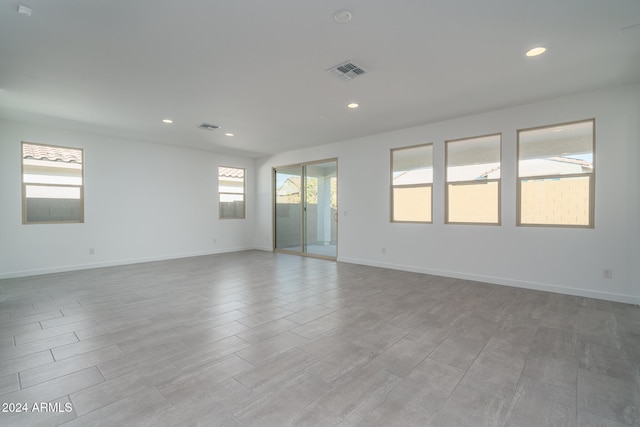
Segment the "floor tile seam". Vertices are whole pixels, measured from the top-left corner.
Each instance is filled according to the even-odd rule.
[[[581,412],[585,412],[598,418],[601,418],[606,420],[611,421],[616,424],[628,425],[625,423],[623,423],[614,417],[611,417],[607,415],[609,414],[595,413],[592,408],[592,407],[588,405],[583,407],[580,407],[580,401],[578,398],[576,406],[579,408],[577,412],[579,413]]]
[[[73,330],[64,332],[57,333],[56,335],[47,336],[43,338],[37,339],[32,341],[28,341],[24,343],[16,345],[14,346],[19,347],[23,345],[35,343],[42,340],[47,339],[53,338],[69,333],[73,333],[77,336],[76,337],[80,342],[80,338],[75,333],[79,330],[83,330],[83,329],[79,329],[77,330]],[[19,334],[19,335],[23,335],[41,332],[52,328],[44,328],[44,329],[23,334]],[[91,326],[84,329],[88,329],[96,326]],[[16,335],[14,335],[14,343]],[[80,322],[76,322],[74,323],[78,323]]]
[[[491,338],[490,339],[486,341],[482,347],[482,348],[476,355],[465,370],[460,380],[461,381],[465,378],[476,361],[481,353],[482,353],[487,346]],[[434,361],[448,365],[458,369],[462,369],[461,368],[451,365],[445,362],[432,359]],[[438,345],[434,351],[439,347]],[[474,341],[478,341],[480,340],[476,340]],[[457,389],[458,385],[456,385]]]
[[[237,354],[248,347],[244,347],[229,355],[228,356],[233,355],[239,358],[243,361],[251,365],[252,366],[251,368],[247,368],[247,370],[259,368],[260,367],[264,365],[276,357],[280,356],[282,353],[276,354],[278,355],[273,356],[262,363],[260,364],[256,364],[246,359],[239,354]],[[238,380],[235,377],[244,373],[246,370],[245,370],[231,377],[232,378],[241,384],[245,387],[250,388],[248,387],[243,384]],[[219,360],[221,359],[217,359],[215,360]]]
[[[257,392],[256,389],[245,384],[237,377],[253,369],[259,368],[261,365],[254,366],[253,368],[249,368],[229,378],[233,380],[239,384],[243,387],[251,391],[252,395],[251,400],[257,399],[267,394],[272,392],[282,386],[282,385],[298,375],[305,373],[306,374],[312,376],[318,380],[324,382],[319,378],[311,373],[307,372],[305,368],[295,371],[289,374],[285,377],[281,379],[276,383],[271,385],[267,388],[261,391]],[[240,406],[241,404],[237,405]]]
[[[71,401],[71,394],[77,393],[85,390],[95,386],[99,384],[103,384],[107,381],[102,373],[98,370],[99,373],[102,378],[102,381],[95,383],[79,389],[75,389],[71,392],[66,394],[51,398],[49,401],[60,399],[66,397]],[[33,387],[36,387],[46,383],[47,382],[55,380],[64,377],[65,375],[51,379],[46,381],[42,383],[36,384],[26,388],[18,390],[16,391],[28,390]],[[92,367],[88,367],[75,372],[79,372],[83,370],[89,369]],[[75,407],[74,412],[75,414]],[[65,374],[68,375],[70,374]]]
[[[575,391],[577,395],[578,381],[578,367],[579,366],[575,365],[576,369],[576,373],[575,384],[572,388],[563,387],[559,385],[548,382],[543,380],[543,378],[538,378],[525,374],[524,371],[528,362],[532,358],[528,357],[525,361],[525,364],[521,373],[519,381],[523,378],[527,378],[553,387],[561,390],[570,391]],[[559,360],[551,358],[551,360]]]
[[[320,403],[321,399],[328,395],[339,387],[335,382],[331,383],[328,383],[317,376],[305,370],[305,372],[310,375],[317,380],[329,385],[331,388],[311,402],[307,407],[314,405],[316,405],[324,410],[325,412],[330,414],[337,418],[347,421],[342,415],[335,412]]]
[[[0,360],[0,363],[6,362],[18,359],[38,353],[43,352],[49,350],[49,351],[69,345],[73,345],[78,343],[81,341],[73,342],[52,347],[47,348],[43,348],[29,352],[30,353],[20,354],[16,356],[6,359]],[[11,347],[11,349],[19,349],[24,345],[15,346]],[[25,343],[24,346],[29,345],[33,343]],[[53,337],[51,337],[44,339],[49,339]],[[76,337],[74,333],[74,335],[77,340],[77,335]],[[64,334],[70,334],[69,332]]]
[[[517,391],[517,386],[510,398],[506,399],[499,396],[492,391],[484,389],[484,390],[477,387],[472,384],[462,384],[462,378],[456,387],[456,390],[460,386],[468,387],[480,393],[491,396],[491,397],[503,402],[506,408],[510,408],[512,404],[514,398]],[[503,426],[508,420],[507,416],[509,412],[507,409],[507,414],[505,414],[505,418]],[[455,389],[451,394],[453,396]]]
[[[297,333],[292,330],[295,329],[300,326],[299,325],[295,327],[287,330],[286,332],[292,333],[298,337],[303,338],[309,340],[305,343],[302,344],[307,344],[307,343],[312,341],[318,337],[311,339],[310,339]],[[298,346],[293,347],[297,349]],[[303,350],[299,349],[299,350],[304,352]]]
[[[518,388],[521,382],[525,379],[541,384],[556,390],[560,392],[564,392],[564,393],[568,392],[574,394],[576,399],[576,418],[577,416],[577,410],[578,394],[577,383],[575,389],[570,390],[570,389],[558,386],[558,385],[547,382],[539,378],[536,378],[525,375],[521,375],[518,381]]]
[[[301,323],[295,320],[290,319],[287,317],[293,316],[301,312],[299,311],[292,314],[293,315],[288,315],[284,317],[283,318],[295,323],[296,323],[296,327],[303,326],[314,321],[316,321],[320,319],[333,313],[333,312],[310,319],[305,321]]]
[[[51,348],[54,359],[56,362],[65,360],[91,352],[101,350],[109,346],[116,345],[124,354],[128,354],[118,345],[122,343],[122,341],[118,342],[109,342],[100,346],[96,348],[92,348],[89,350],[74,354],[66,357],[62,357],[56,360],[53,350],[68,346],[75,345],[81,343],[86,343],[90,340],[94,338],[101,337],[99,336],[94,337],[84,340],[80,340],[76,342],[71,343],[56,347]]]
[[[46,383],[46,382],[58,379],[68,375],[74,374],[81,371],[95,367],[99,371],[101,375],[105,378],[103,374],[100,370],[97,363],[92,365],[76,368],[74,366],[74,370],[51,377],[39,382],[33,384],[23,389],[27,389],[31,387]],[[21,374],[29,370],[34,369],[41,368],[47,366],[48,364],[44,364],[36,367],[31,368],[18,372],[20,380],[21,390],[22,388],[22,376]],[[54,361],[49,363],[50,364],[54,364],[58,362],[54,357]]]
[[[600,372],[596,371],[591,371],[587,369],[582,368],[578,368],[578,384],[581,384],[580,377],[581,372],[594,375],[598,377],[603,377],[611,383],[605,387],[610,388],[614,388],[613,392],[616,394],[627,395],[627,389],[630,388],[636,393],[635,398],[640,402],[640,392],[638,389],[638,380],[635,378],[630,379],[624,378],[613,377],[605,373]],[[594,394],[593,392],[588,394]]]
[[[66,421],[61,425],[63,426],[67,423],[77,419],[81,416],[77,414],[79,413],[77,411],[71,395],[77,392],[72,392],[74,393],[71,393],[66,396],[71,404],[72,409],[75,416],[75,417],[70,420]]]
[[[76,417],[72,420],[80,419],[86,416],[85,420],[88,419],[88,416],[107,407],[131,398],[133,396],[128,395],[114,401],[93,409],[92,410],[81,415],[78,415],[76,411],[71,398],[71,394],[77,393],[85,390],[89,388],[102,383],[98,383],[80,390],[75,391],[67,396],[72,403]],[[154,389],[158,394],[165,402],[167,406],[173,406],[169,400],[154,386],[148,386],[146,385],[142,388],[150,388]],[[64,422],[67,423],[71,421],[71,420]],[[65,425],[62,423],[62,427]]]
[[[607,360],[607,362],[612,361],[621,361],[626,362],[632,369],[634,365],[633,360],[632,360],[628,356],[628,355],[625,350],[624,355],[624,357],[615,357],[607,356],[602,358]],[[583,367],[583,356],[585,356],[584,352],[580,351],[578,355],[578,367],[582,369],[588,369],[585,367]],[[604,347],[608,349],[611,347]],[[612,376],[610,375],[609,375],[605,373],[605,375]],[[618,377],[613,377],[616,378]]]

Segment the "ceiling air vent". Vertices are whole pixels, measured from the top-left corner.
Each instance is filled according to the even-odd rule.
[[[197,127],[207,130],[215,130],[219,128],[219,126],[212,124],[207,123],[203,123]]]
[[[349,61],[331,68],[327,70],[341,79],[347,81],[355,78],[365,73],[363,69],[352,61]]]

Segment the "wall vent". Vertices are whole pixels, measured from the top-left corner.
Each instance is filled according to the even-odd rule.
[[[209,130],[215,130],[219,128],[219,126],[212,124],[207,123],[203,123],[198,126],[198,127],[202,129]]]
[[[327,70],[325,70],[341,79],[347,81],[355,78],[366,73],[360,66],[351,61],[346,62],[338,65]]]

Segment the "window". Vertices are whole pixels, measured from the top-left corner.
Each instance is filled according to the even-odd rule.
[[[391,179],[392,183],[391,194],[391,222],[417,222],[432,223],[432,193],[433,173],[432,144],[395,149],[391,149]]]
[[[220,166],[218,172],[219,198],[219,215],[220,219],[241,219],[245,218],[245,169],[240,168],[226,167]]]
[[[83,150],[79,149],[35,144],[22,142],[22,184],[23,206],[23,224],[54,223],[84,223]]]
[[[501,134],[446,141],[446,223],[474,224],[500,224],[500,218]]]
[[[595,119],[572,123],[568,123],[518,131],[518,171],[517,196],[518,202],[517,225],[563,226],[568,227],[594,227],[594,139]]]

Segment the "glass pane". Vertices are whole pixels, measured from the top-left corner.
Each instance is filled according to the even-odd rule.
[[[28,183],[53,184],[82,185],[82,164],[54,162],[54,161],[43,160],[23,159],[23,182]]]
[[[446,143],[447,157],[447,182],[454,182],[493,179],[500,179],[500,147],[501,135],[491,135],[487,136],[455,141],[449,141]]]
[[[275,172],[275,192],[276,196],[275,207],[275,248],[301,252],[302,248],[302,201],[301,197],[302,189],[302,166],[296,166],[294,167],[279,168]]]
[[[335,161],[305,165],[305,191],[304,228],[305,232],[304,239],[304,252],[311,254],[333,257],[337,255],[336,247],[337,225],[337,194],[336,189],[337,165]]]
[[[551,126],[543,128],[528,130],[522,130],[518,132],[519,156],[518,173],[520,177],[577,174],[593,172],[593,153],[594,141],[593,136],[594,120],[577,123]]]
[[[81,199],[81,192],[79,187],[44,186],[34,185],[26,185],[26,198],[53,199]]]
[[[220,194],[219,199],[220,219],[241,219],[245,218],[245,208],[244,195],[228,194]]]
[[[219,190],[220,193],[229,193],[244,194],[244,188],[245,184],[244,179],[244,169],[240,168],[223,167],[219,167],[219,174],[218,178]]]
[[[30,197],[26,199],[26,220],[28,223],[47,222],[82,222],[82,200],[79,198],[64,198],[60,197],[52,198]]]
[[[546,179],[522,180],[520,184],[521,210],[521,224],[556,225],[567,225],[588,226],[590,222],[590,182],[591,176],[582,176],[580,177],[552,178]]]
[[[477,184],[448,184],[448,223],[474,223],[499,224],[499,185],[497,181]]]
[[[432,194],[431,196],[432,189],[430,185],[423,187],[399,187],[393,188],[393,221],[420,222],[432,222],[431,216],[432,212],[431,206]]]
[[[79,149],[22,143],[22,180],[25,185],[24,198],[24,223],[55,222],[83,222],[83,201],[82,196],[83,174],[83,150]]]
[[[432,144],[422,146],[398,149],[392,150],[392,185],[396,185],[429,184],[433,182],[432,155]]]

